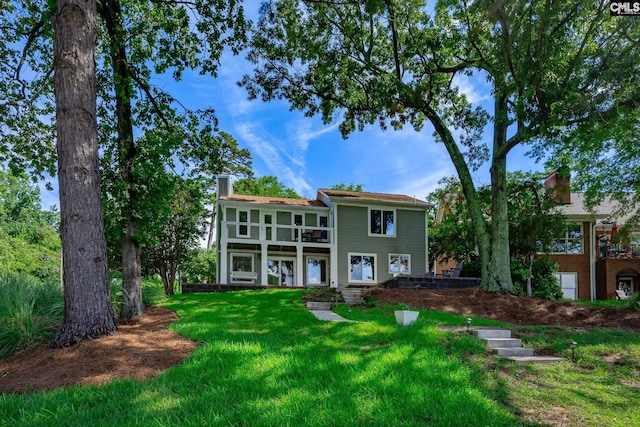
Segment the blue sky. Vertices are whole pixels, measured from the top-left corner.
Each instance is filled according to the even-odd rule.
[[[242,76],[251,72],[253,66],[245,60],[243,55],[236,56],[226,53],[221,60],[219,75],[216,79],[187,72],[181,82],[173,82],[170,77],[156,77],[153,83],[168,90],[189,109],[214,108],[219,121],[219,129],[233,135],[242,147],[251,150],[255,176],[272,175],[304,197],[315,198],[317,189],[340,183],[362,184],[365,191],[404,194],[422,199],[437,187],[438,180],[456,174],[443,144],[435,143],[431,126],[425,126],[421,132],[416,132],[409,126],[400,131],[389,130],[383,131],[377,126],[369,126],[362,132],[355,132],[346,140],[342,139],[337,122],[325,126],[319,117],[309,118],[297,111],[290,111],[287,101],[264,103],[259,100],[248,101],[246,91],[236,85]],[[485,79],[473,78],[457,82],[470,100],[490,108],[492,101]],[[528,171],[543,169],[524,155],[526,151],[525,147],[514,150],[508,157],[508,169]],[[489,183],[488,165],[473,174],[477,185]],[[55,192],[42,191],[43,206],[57,204],[57,184]],[[249,17],[257,17],[257,2],[247,2]],[[486,132],[484,137],[488,142],[492,137],[491,132]]]
[[[363,184],[366,191],[403,194],[423,198],[436,188],[440,178],[456,174],[451,161],[443,145],[435,142],[431,126],[426,125],[420,133],[409,126],[400,131],[389,130],[383,131],[376,125],[367,127],[363,132],[354,132],[345,141],[338,130],[338,121],[325,126],[319,117],[308,118],[298,111],[290,111],[287,101],[273,101],[267,104],[259,100],[248,101],[246,92],[235,83],[245,74],[250,73],[253,66],[241,57],[228,56],[223,57],[219,77],[215,80],[197,75],[189,75],[177,85],[182,101],[192,108],[214,107],[219,120],[219,129],[233,135],[243,148],[248,148],[252,152],[254,169],[257,176],[274,175],[282,182],[302,196],[315,197],[316,189],[342,183]],[[458,82],[470,100],[491,106],[493,102],[483,79],[472,79]],[[524,155],[526,151],[525,147],[513,151],[509,157],[509,170],[538,170],[542,168]],[[477,185],[490,183],[487,165],[473,174]],[[493,137],[490,131],[483,136],[488,141]]]

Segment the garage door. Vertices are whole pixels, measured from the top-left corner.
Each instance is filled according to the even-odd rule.
[[[561,286],[564,298],[571,299],[577,299],[577,273],[568,273],[564,272],[562,273],[556,273],[555,276],[559,282]]]

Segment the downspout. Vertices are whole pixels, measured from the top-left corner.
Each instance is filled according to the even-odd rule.
[[[590,237],[591,244],[590,245],[590,296],[592,302],[596,299],[596,288],[595,265],[595,233],[596,223],[594,220],[591,224]]]
[[[428,248],[429,242],[428,220],[429,217],[428,212],[428,210],[425,210],[425,262],[426,260],[425,269],[425,274],[429,274],[429,246]]]

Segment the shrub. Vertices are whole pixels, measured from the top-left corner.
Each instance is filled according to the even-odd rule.
[[[547,257],[536,258],[533,265],[532,292],[533,296],[539,297],[551,300],[560,300],[563,296],[562,289],[560,284],[554,275],[558,266],[556,262]]]
[[[481,265],[480,260],[477,259],[469,261],[465,261],[462,266],[460,273],[460,277],[481,277]]]
[[[35,346],[40,343],[53,339],[55,332],[63,320],[64,310],[64,301],[62,289],[57,283],[49,282],[42,282],[33,277],[25,275],[13,275],[6,273],[0,273],[0,358],[8,356],[18,351]]]
[[[511,273],[515,288],[522,294],[526,294],[526,286],[527,278],[531,276],[532,296],[553,300],[560,300],[563,296],[561,287],[554,275],[557,269],[557,263],[546,257],[534,259],[531,274],[528,268],[520,259],[512,259],[511,264]]]
[[[181,277],[188,282],[215,282],[216,274],[216,250],[196,249],[191,252],[188,260],[181,264],[180,269]]]

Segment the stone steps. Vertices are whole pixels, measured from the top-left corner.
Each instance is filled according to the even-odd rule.
[[[500,328],[474,328],[473,332],[477,337],[485,342],[489,350],[500,356],[513,361],[520,365],[531,363],[551,363],[567,359],[564,358],[547,356],[535,356],[533,348],[527,348],[522,346],[522,340],[515,338],[511,338],[511,330]]]
[[[310,302],[310,301],[305,303],[308,310],[313,311],[330,311],[335,305],[335,303],[329,302]]]
[[[363,298],[362,294],[363,290],[362,288],[343,288],[338,291],[341,293],[345,303],[350,304],[360,304],[363,302]]]

